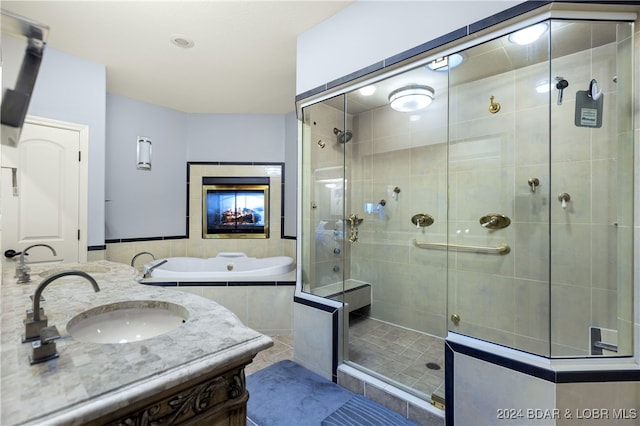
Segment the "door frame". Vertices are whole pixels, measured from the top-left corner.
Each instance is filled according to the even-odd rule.
[[[81,263],[87,262],[88,250],[87,242],[88,226],[88,164],[89,126],[81,124],[68,122],[36,116],[28,115],[25,119],[24,123],[78,132],[79,138],[79,148],[81,161],[79,162],[78,213],[78,228],[80,232],[80,237],[78,240],[78,261]]]

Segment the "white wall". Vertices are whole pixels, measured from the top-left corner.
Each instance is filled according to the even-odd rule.
[[[460,1],[432,1],[428,0],[408,1],[367,1],[361,0],[352,5],[298,37],[297,50],[297,58],[296,93],[299,94],[356,71],[417,46],[521,3],[522,1],[499,0],[495,1],[472,0]]]
[[[178,111],[133,100],[129,98],[108,94],[107,101],[106,200],[106,239],[155,237],[184,235],[186,223],[186,184],[187,114]],[[137,170],[136,143],[138,136],[149,137],[152,141],[152,170]]]
[[[107,95],[107,148],[106,152],[107,174],[106,240],[116,239],[178,236],[185,235],[186,225],[186,162],[285,162],[286,137],[292,138],[294,148],[297,135],[297,122],[281,115],[189,114],[115,95]],[[153,146],[151,171],[136,170],[136,136],[151,137]],[[287,212],[292,212],[287,221],[289,235],[295,235],[295,197],[285,195]],[[294,152],[290,165],[291,173],[295,174],[297,158]],[[288,191],[295,193],[295,187]]]
[[[88,225],[88,246],[104,244],[104,232],[105,166],[104,162],[105,144],[105,118],[106,72],[104,65],[73,56],[47,47],[45,51],[28,111],[29,115],[39,116],[68,122],[89,125],[89,140]],[[10,37],[2,36],[2,68],[4,81],[15,81],[24,51],[23,45]]]
[[[187,148],[187,161],[264,162],[279,162],[284,161],[285,144],[285,116],[277,114],[248,115],[226,114],[189,114],[188,119]]]
[[[297,167],[298,153],[297,149],[298,143],[298,124],[295,112],[291,112],[285,116],[285,172],[284,176],[285,182],[285,189],[284,193],[285,201],[285,208],[284,210],[285,222],[283,231],[285,236],[297,236],[296,222],[297,210]]]

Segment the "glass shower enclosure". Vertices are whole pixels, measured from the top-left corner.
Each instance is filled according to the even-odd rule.
[[[616,22],[545,20],[438,58],[425,56],[392,75],[373,77],[302,108],[302,282],[303,291],[345,302],[345,361],[420,397],[443,397],[443,350],[446,333],[457,333],[548,358],[621,357],[633,356],[633,114],[632,110],[633,24]]]

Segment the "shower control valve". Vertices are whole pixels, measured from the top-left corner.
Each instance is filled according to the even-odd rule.
[[[536,186],[537,188],[540,184],[540,182],[538,178],[532,178],[528,179],[528,184],[531,188],[531,192],[535,193],[536,191]]]
[[[571,201],[571,198],[569,194],[567,193],[561,193],[558,197],[558,199],[561,203],[562,208],[565,209],[566,209],[567,205],[567,203]]]

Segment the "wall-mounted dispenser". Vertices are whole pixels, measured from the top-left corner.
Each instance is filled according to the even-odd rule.
[[[142,170],[151,170],[151,164],[152,144],[151,139],[146,137],[137,137],[137,169]]]

